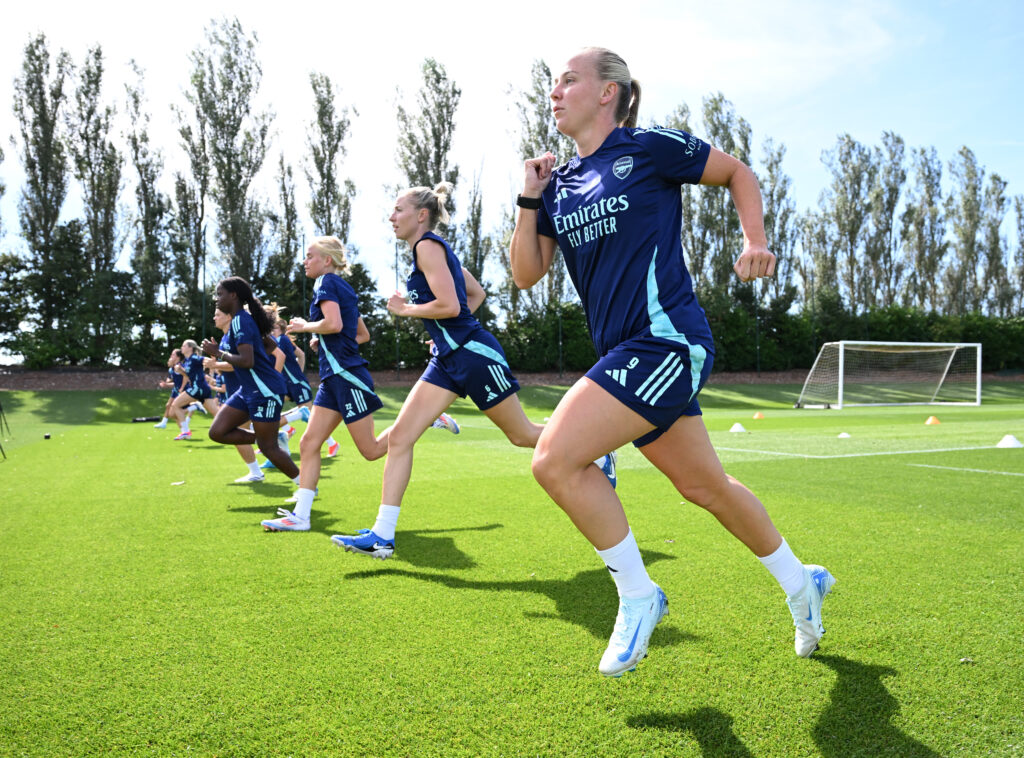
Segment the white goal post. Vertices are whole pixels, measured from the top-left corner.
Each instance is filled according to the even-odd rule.
[[[804,383],[800,396],[794,408],[842,408],[846,406],[919,405],[981,405],[981,343],[954,343],[840,341],[824,343]]]

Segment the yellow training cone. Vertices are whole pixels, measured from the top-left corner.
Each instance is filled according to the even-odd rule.
[[[756,420],[760,420],[765,418],[763,413],[759,411],[754,414],[752,418]]]
[[[936,416],[929,416],[925,423],[927,425],[938,425],[941,423]]]

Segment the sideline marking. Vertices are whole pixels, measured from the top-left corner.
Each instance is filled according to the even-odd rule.
[[[1024,477],[1024,473],[1014,472],[1007,472],[955,467],[942,466],[925,464],[905,464],[909,466],[965,472],[989,474],[1013,476]]]
[[[957,451],[986,450],[995,449],[994,444],[984,446],[960,447],[920,450],[851,453],[830,455],[820,455],[764,450],[758,450],[718,446],[714,448],[720,450],[778,456],[783,456],[824,460],[833,459],[863,457],[922,454]]]

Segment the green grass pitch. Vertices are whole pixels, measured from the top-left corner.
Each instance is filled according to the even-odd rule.
[[[395,559],[382,563],[332,548],[328,535],[371,525],[377,509],[383,462],[363,462],[344,430],[340,456],[325,462],[310,534],[264,533],[259,526],[293,490],[278,473],[259,486],[227,484],[246,471],[236,452],[205,440],[209,420],[198,419],[194,442],[172,442],[173,432],[128,420],[162,410],[163,396],[152,392],[0,392],[10,427],[0,468],[0,755],[733,756],[1024,756],[1024,449],[994,447],[1007,434],[1024,441],[1024,384],[992,383],[981,407],[793,410],[798,386],[710,386],[702,396],[707,425],[728,471],[755,490],[800,558],[828,566],[839,582],[823,608],[828,634],[811,660],[792,654],[792,625],[781,591],[755,559],[705,512],[686,503],[631,446],[620,450],[619,490],[652,576],[670,598],[670,614],[654,633],[648,659],[621,680],[606,680],[595,670],[617,612],[614,586],[594,552],[529,475],[530,452],[514,448],[464,400],[453,407],[464,433],[428,430],[420,444],[399,527]],[[529,416],[538,421],[549,415],[565,388],[537,386],[521,392]],[[406,391],[387,389],[377,428],[393,419]]]

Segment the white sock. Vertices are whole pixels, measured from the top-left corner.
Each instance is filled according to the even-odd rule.
[[[401,507],[381,504],[379,510],[377,518],[371,530],[378,536],[386,540],[393,540]]]
[[[596,551],[609,570],[616,585],[620,598],[636,598],[649,596],[654,590],[654,585],[647,572],[631,529],[623,541],[609,549]]]
[[[337,443],[333,437],[334,436],[329,436],[326,441],[326,443],[329,447],[337,444]]]
[[[314,490],[299,488],[296,493],[296,500],[293,512],[296,517],[309,521],[311,513],[311,509],[315,494]]]
[[[261,474],[261,471],[258,462],[254,461],[246,464],[249,470],[252,475],[257,476]]]
[[[779,548],[770,555],[758,558],[778,582],[788,597],[797,593],[803,588],[805,581],[804,569],[803,565],[796,557],[784,538]]]
[[[296,477],[292,479],[293,484],[297,486],[301,485],[300,484],[300,480],[298,475]]]
[[[182,432],[190,432],[189,425],[189,421],[190,417],[186,416],[185,420],[180,426]]]
[[[159,423],[166,424],[168,420],[168,417],[164,416],[165,417],[162,417]]]
[[[301,419],[302,414],[300,408],[296,408],[286,413],[282,416],[290,423],[295,421]]]

